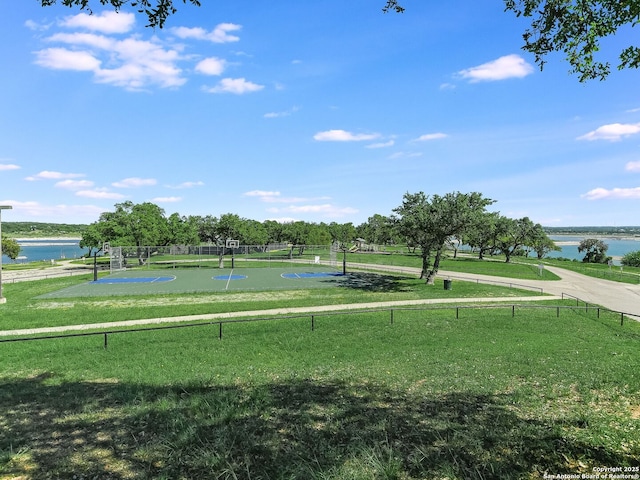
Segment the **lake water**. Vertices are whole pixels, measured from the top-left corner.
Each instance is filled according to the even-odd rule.
[[[46,260],[72,259],[79,258],[88,253],[88,249],[79,248],[79,239],[31,239],[17,241],[21,247],[19,256],[26,258],[21,258],[16,262],[26,262]],[[612,237],[604,237],[600,238],[608,245],[607,254],[614,258],[614,264],[619,264],[620,257],[630,252],[640,250],[640,237],[636,240],[630,239],[620,239]],[[582,260],[584,253],[578,252],[578,244],[587,237],[583,236],[549,235],[552,240],[560,242],[572,242],[572,245],[561,245],[561,251],[548,253],[548,256],[552,258],[562,257],[572,259]],[[12,263],[9,258],[3,255],[3,263]]]
[[[549,238],[557,242],[572,242],[572,245],[560,245],[562,250],[557,252],[549,252],[548,257],[553,258],[562,257],[572,259],[583,260],[585,252],[578,252],[578,244],[583,240],[587,238],[599,238],[608,246],[607,255],[613,257],[613,263],[618,265],[621,257],[630,252],[640,250],[640,238],[636,239],[609,237],[596,237],[560,235],[550,235]]]
[[[88,253],[88,249],[79,248],[79,240],[75,239],[66,239],[62,240],[58,239],[19,239],[17,243],[21,246],[19,257],[16,261],[18,263],[47,260],[72,259],[79,258]],[[9,263],[13,262],[4,254],[2,259],[3,263]]]

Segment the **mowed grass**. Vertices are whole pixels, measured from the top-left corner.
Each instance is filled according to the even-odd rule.
[[[461,253],[457,258],[453,258],[452,252],[447,252],[440,263],[440,270],[467,273],[480,274],[520,279],[551,280],[559,280],[558,276],[546,270],[541,270],[537,267],[539,262],[532,259],[521,263],[520,258],[513,258],[510,263],[506,263],[503,256],[488,257],[483,260]],[[421,268],[422,262],[420,254],[399,253],[385,254],[353,253],[347,255],[347,262],[402,266],[416,268]]]
[[[416,277],[362,272],[354,272],[339,282],[341,286],[317,289],[303,289],[305,284],[292,281],[292,285],[300,285],[298,289],[237,292],[192,292],[156,295],[130,295],[59,298],[44,299],[39,297],[88,282],[92,279],[92,275],[33,281],[4,285],[3,290],[8,301],[0,307],[0,330],[24,329],[51,326],[87,324],[142,319],[291,307],[302,307],[402,300],[489,297],[489,298],[540,295],[536,290],[520,290],[512,288],[459,281],[454,281],[452,290],[444,290],[442,280],[437,280],[436,285],[428,286]]]
[[[463,309],[457,319],[453,308],[429,311],[397,310],[391,323],[388,312],[317,317],[313,332],[307,319],[228,324],[220,341],[217,326],[113,334],[105,351],[100,336],[0,344],[0,478],[229,479],[496,479],[543,478],[545,474],[593,473],[595,468],[640,466],[640,327],[629,320],[622,327],[617,316],[580,309],[549,309],[509,309]]]

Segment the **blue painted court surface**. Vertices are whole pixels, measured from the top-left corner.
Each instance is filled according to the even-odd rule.
[[[334,271],[328,270],[326,266],[319,268],[312,265],[302,267],[288,266],[281,268],[244,268],[228,269],[206,268],[171,268],[170,272],[144,269],[131,269],[113,274],[100,279],[64,288],[58,291],[47,293],[37,298],[59,298],[130,295],[157,295],[206,292],[235,292],[339,287],[344,286],[350,277]]]
[[[159,283],[172,281],[177,278],[174,276],[162,276],[158,277],[109,277],[96,280],[98,281],[91,282],[91,284],[115,284],[138,283]]]
[[[297,273],[283,273],[281,278],[292,279],[317,278],[342,276],[342,273],[336,272],[301,272]]]

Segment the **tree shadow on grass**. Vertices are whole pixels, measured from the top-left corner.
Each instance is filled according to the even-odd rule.
[[[593,466],[618,466],[639,463],[631,456],[571,440],[562,435],[561,427],[586,428],[578,417],[551,420],[521,418],[512,407],[509,396],[489,396],[460,392],[437,396],[417,396],[366,383],[323,382],[295,380],[256,385],[154,387],[113,382],[59,382],[46,376],[5,381],[0,386],[0,478],[89,478],[93,479],[200,478],[258,479],[449,478],[506,479],[542,477],[543,473],[578,473],[577,459]]]
[[[411,287],[405,282],[408,280],[415,280],[415,278],[403,277],[364,272],[349,272],[345,275],[334,277],[328,281],[333,282],[336,286],[374,292],[404,292],[411,291]]]

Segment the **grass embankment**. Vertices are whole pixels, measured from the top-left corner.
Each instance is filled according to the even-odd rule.
[[[458,320],[451,309],[430,312],[398,311],[391,325],[388,314],[344,315],[318,318],[313,332],[305,320],[226,325],[222,341],[217,339],[217,328],[197,327],[164,331],[112,335],[107,351],[97,337],[0,344],[0,478],[87,478],[362,479],[498,479],[543,478],[544,474],[594,473],[594,468],[640,466],[640,327],[633,321],[620,326],[616,317],[563,309],[558,319],[555,310],[519,310],[513,319],[510,310],[465,310]]]

